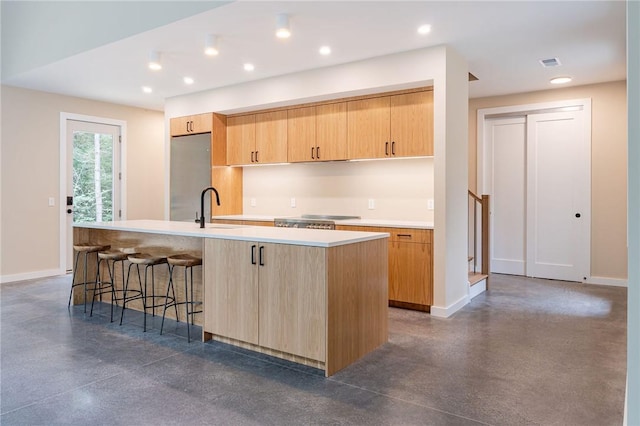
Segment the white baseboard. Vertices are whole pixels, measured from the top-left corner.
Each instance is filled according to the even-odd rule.
[[[587,279],[586,284],[593,284],[611,286],[628,287],[628,280],[626,279],[613,278],[603,277],[598,277],[592,276]]]
[[[482,293],[486,291],[486,282],[487,282],[486,278],[482,280],[469,287],[469,298],[470,300]]]
[[[18,274],[4,275],[0,275],[0,284],[8,283],[27,280],[49,277],[63,275],[67,272],[59,269],[51,269],[49,270],[44,270]]]
[[[449,317],[466,305],[471,301],[468,295],[463,297],[454,303],[446,307],[431,306],[430,311],[431,316],[445,318]]]

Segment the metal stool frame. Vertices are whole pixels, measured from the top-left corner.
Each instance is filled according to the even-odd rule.
[[[77,250],[75,245],[74,250],[76,253],[72,278],[72,283],[69,296],[68,305],[68,309],[70,309],[73,293],[73,289],[78,286],[84,286],[84,313],[86,313],[87,303],[87,291],[88,293],[87,284],[94,284],[94,291],[97,284],[97,281],[91,282],[87,282],[88,255],[92,253],[96,253],[96,258],[98,252],[106,249],[110,249],[110,246],[106,245],[101,246],[99,245],[92,245],[88,246],[96,249],[82,250]],[[76,281],[79,259],[82,252],[84,255],[83,282],[77,283]],[[98,264],[100,259],[96,259]]]
[[[169,265],[169,282],[167,288],[167,296],[163,312],[163,317],[161,325],[160,334],[162,334],[165,316],[166,311],[168,307],[172,306],[176,307],[176,319],[179,323],[177,312],[177,305],[185,305],[186,318],[188,343],[190,343],[190,332],[189,317],[191,314],[191,325],[194,325],[194,314],[203,312],[202,310],[194,311],[194,305],[201,304],[201,302],[193,302],[193,267],[197,266],[201,266],[201,264],[187,266],[171,264],[170,259],[168,257]],[[179,303],[175,298],[175,293],[173,281],[173,271],[176,266],[184,267],[185,297],[185,301]],[[171,303],[167,303],[169,299],[169,293],[170,289],[173,292],[174,298]],[[187,273],[188,269],[190,273],[190,291],[191,297],[189,297],[189,283]],[[191,306],[191,310],[189,310],[189,306]]]

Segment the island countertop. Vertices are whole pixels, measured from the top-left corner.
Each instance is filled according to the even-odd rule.
[[[126,231],[181,236],[262,242],[321,247],[332,247],[390,237],[388,233],[364,232],[287,228],[258,227],[238,225],[214,224],[206,224],[205,228],[200,228],[197,223],[156,220],[126,220],[124,221],[73,223],[73,227],[121,231]]]

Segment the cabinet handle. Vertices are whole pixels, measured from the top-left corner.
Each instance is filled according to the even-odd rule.
[[[385,142],[385,155],[388,156],[389,154],[389,142]]]
[[[320,147],[316,147],[316,158],[319,159],[320,159]]]
[[[252,245],[251,248],[251,264],[254,265],[256,264],[255,257],[255,253],[256,245]]]
[[[259,162],[258,155],[259,151],[255,151],[255,162],[257,163]]]
[[[314,159],[315,159],[314,156],[314,147],[312,147],[311,150],[311,158]]]
[[[410,234],[398,234],[396,235],[400,238],[412,238],[412,235]]]
[[[255,162],[254,161],[254,151],[251,151],[251,163]]]
[[[259,264],[260,266],[264,266],[264,257],[263,259],[264,251],[264,246],[260,246],[259,249]]]
[[[392,141],[391,146],[392,147],[391,152],[394,157],[395,155],[395,141]]]

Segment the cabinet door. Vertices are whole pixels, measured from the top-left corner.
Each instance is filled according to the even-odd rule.
[[[369,158],[383,158],[390,155],[390,100],[388,96],[347,102],[348,130],[348,151],[350,159]]]
[[[347,105],[345,101],[341,103],[329,104],[316,107],[316,160],[324,161],[335,160],[343,160],[348,158],[347,145]]]
[[[263,248],[260,270],[259,285],[260,302],[259,307],[259,329],[260,345],[266,347],[320,361],[325,361],[326,345],[326,310],[325,287],[326,278],[325,265],[325,249],[317,247],[300,246],[280,244],[262,244]]]
[[[182,117],[172,118],[170,121],[170,132],[171,136],[177,136],[201,133],[208,133],[212,131],[212,124],[213,114],[209,113],[203,113],[205,114],[200,114]]]
[[[292,109],[287,111],[288,116],[287,123],[287,136],[288,162],[303,162],[316,160],[316,107],[307,107]]]
[[[431,244],[409,243],[399,241],[389,242],[389,299],[395,301],[424,305],[432,305],[432,261]]]
[[[205,255],[205,301],[207,308],[205,314],[205,331],[246,342],[258,344],[258,266],[252,264],[252,248],[256,264],[258,251],[257,243],[216,239],[204,239]]]
[[[392,147],[391,151],[392,156],[418,156],[433,155],[433,91],[404,94],[390,96],[391,137]]]
[[[287,162],[287,110],[278,111],[256,114],[255,123],[255,141],[256,163],[274,163]]]
[[[255,115],[248,115],[244,116],[230,117],[227,120],[227,164],[233,165],[252,164],[252,154],[255,150],[256,127],[255,120]]]

